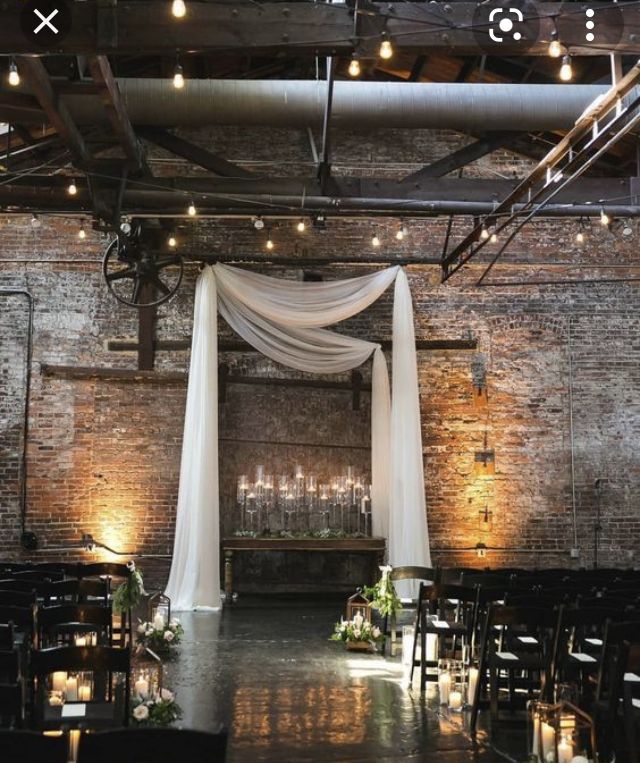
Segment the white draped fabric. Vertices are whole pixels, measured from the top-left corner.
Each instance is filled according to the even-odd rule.
[[[217,431],[217,342],[215,317],[216,309],[243,339],[275,362],[303,371],[324,374],[343,372],[363,364],[373,353],[372,399],[372,534],[387,538],[390,564],[430,565],[425,503],[417,371],[411,295],[405,273],[397,266],[367,276],[331,282],[312,283],[281,280],[219,264],[204,269],[197,283],[192,351],[186,411],[174,555],[167,592],[176,610],[219,606],[219,517]],[[379,345],[336,333],[323,328],[357,314],[378,299],[395,279],[393,330],[393,399],[391,403],[386,359]]]

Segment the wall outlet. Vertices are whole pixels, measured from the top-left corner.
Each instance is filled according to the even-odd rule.
[[[572,559],[576,559],[580,558],[580,549],[576,547],[574,547],[570,549],[570,556]]]

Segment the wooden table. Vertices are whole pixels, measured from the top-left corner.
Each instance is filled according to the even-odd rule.
[[[223,539],[222,546],[224,561],[224,579],[225,603],[230,604],[233,600],[233,559],[235,552],[283,552],[290,551],[348,553],[364,553],[373,555],[376,566],[383,563],[386,545],[384,538],[330,538],[326,539],[309,537],[305,538],[231,537]]]

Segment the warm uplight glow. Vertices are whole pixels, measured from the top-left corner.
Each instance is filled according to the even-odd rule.
[[[354,56],[351,61],[348,68],[348,72],[351,77],[359,77],[361,73],[361,69],[360,64],[358,59]]]
[[[380,45],[379,54],[380,58],[387,60],[393,56],[393,48],[389,40],[383,40]]]
[[[176,18],[183,18],[186,14],[186,5],[184,0],[173,0],[171,7],[171,11],[172,15]]]
[[[77,193],[77,187],[75,181],[76,180],[71,180],[71,181],[67,189],[68,194],[72,196],[76,195]]]
[[[197,212],[196,208],[193,202],[191,202],[187,210],[188,215],[192,217],[196,216]]]
[[[573,73],[571,61],[571,57],[568,55],[563,56],[563,60],[559,75],[560,79],[565,82],[571,81],[573,77]]]
[[[185,81],[184,79],[182,66],[178,64],[175,69],[173,80],[173,85],[175,89],[180,89],[184,88]]]
[[[371,243],[373,247],[379,247],[381,243],[380,238],[376,235],[375,234],[372,238]]]
[[[8,78],[8,82],[10,86],[17,87],[20,83],[20,77],[15,62],[12,61],[10,65]]]

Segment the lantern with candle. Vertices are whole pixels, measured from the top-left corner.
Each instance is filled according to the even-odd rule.
[[[132,659],[131,667],[132,685],[132,694],[138,697],[142,700],[146,700],[149,697],[160,695],[163,687],[164,673],[162,659],[152,650],[147,647],[135,653]]]
[[[347,621],[353,621],[357,615],[363,618],[364,621],[371,622],[371,603],[367,597],[363,594],[361,589],[359,589],[347,600],[346,611],[346,617]]]
[[[529,728],[531,757],[541,763],[573,763],[582,759],[593,760],[596,748],[594,723],[591,717],[581,709],[568,702],[561,702],[553,705],[541,702],[533,702],[530,706],[530,719]]]
[[[160,591],[150,594],[147,603],[147,617],[148,621],[153,623],[155,628],[160,629],[170,622],[171,618],[171,603],[170,598]]]

